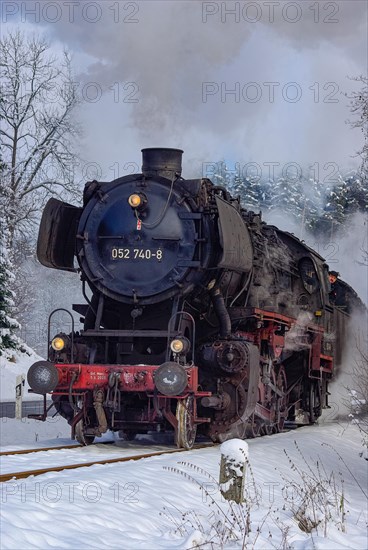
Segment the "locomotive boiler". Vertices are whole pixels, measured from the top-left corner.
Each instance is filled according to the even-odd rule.
[[[233,437],[250,437],[282,431],[286,419],[303,424],[315,422],[327,404],[328,384],[340,355],[340,338],[331,339],[331,335],[345,326],[348,315],[346,306],[337,307],[329,302],[328,267],[322,257],[294,236],[262,222],[260,215],[242,208],[239,199],[232,196],[225,187],[214,185],[208,178],[186,179],[181,177],[182,150],[177,149],[143,148],[142,173],[122,177],[110,182],[89,181],[85,186],[83,206],[78,207],[53,199],[48,202],[42,216],[37,249],[38,259],[46,267],[80,273],[85,303],[73,305],[74,311],[81,315],[84,330],[50,335],[51,314],[49,320],[48,360],[34,363],[28,373],[28,382],[33,391],[44,395],[51,393],[54,407],[71,425],[73,438],[86,445],[108,430],[118,431],[130,439],[140,433],[173,430],[178,447],[192,448],[198,432],[220,442]],[[343,282],[348,304],[358,299],[351,288]],[[44,413],[36,418],[46,419],[46,404]]]

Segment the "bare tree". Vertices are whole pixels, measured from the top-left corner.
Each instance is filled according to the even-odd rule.
[[[348,121],[353,128],[360,128],[363,133],[363,137],[364,141],[362,149],[356,153],[362,158],[361,171],[362,177],[368,178],[368,77],[361,75],[351,79],[361,84],[361,88],[357,91],[352,92],[352,94],[348,96],[350,100],[350,110],[355,119]]]
[[[73,177],[75,158],[72,148],[73,139],[79,134],[79,129],[73,117],[75,108],[78,102],[76,86],[72,79],[70,55],[66,52],[59,58],[51,53],[49,44],[43,39],[36,36],[28,37],[17,31],[8,33],[0,42],[0,70],[2,99],[0,103],[1,135],[4,166],[2,181],[0,185],[4,187],[2,195],[6,199],[1,206],[6,208],[9,227],[8,247],[12,250],[16,240],[29,234],[30,225],[37,219],[37,215],[50,194],[72,193],[77,192],[73,184]]]

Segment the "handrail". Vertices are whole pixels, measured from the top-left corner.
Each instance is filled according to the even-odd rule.
[[[51,343],[50,335],[51,329],[51,320],[54,314],[60,311],[64,311],[65,312],[71,317],[72,323],[71,344],[71,363],[75,362],[74,361],[74,318],[71,312],[68,310],[64,308],[57,308],[51,312],[48,318],[48,333],[47,337],[48,343],[47,356],[48,360],[50,359],[49,355],[49,351]]]

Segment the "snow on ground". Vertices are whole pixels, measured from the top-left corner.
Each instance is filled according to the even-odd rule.
[[[91,549],[103,547],[126,550],[187,549],[196,547],[236,549],[244,547],[257,549],[290,548],[302,550],[368,549],[367,530],[367,462],[362,456],[362,438],[357,426],[340,425],[330,421],[342,412],[340,400],[333,395],[331,410],[325,411],[319,425],[248,441],[249,459],[246,488],[247,502],[243,507],[231,506],[221,496],[218,483],[220,456],[220,447],[151,458],[136,462],[91,467],[6,482],[1,487],[1,549]],[[115,447],[108,450],[102,445],[65,451],[51,451],[8,458],[1,457],[1,471],[6,472],[46,467],[48,463],[59,464],[88,461],[106,457],[113,458],[122,453],[152,452],[165,448],[172,448],[172,437],[167,444],[162,435],[149,443],[146,437],[132,443],[117,441],[113,434],[109,433],[102,440],[115,439]],[[45,422],[0,418],[1,450],[71,445],[70,428],[64,419],[58,416]],[[41,358],[34,354],[29,355],[11,352],[11,361],[0,358],[0,401],[14,400],[16,374],[26,374],[31,364]],[[314,493],[314,497],[301,509],[303,495]],[[26,386],[23,398],[33,400],[39,396],[28,394]],[[245,534],[249,513],[251,532]],[[234,512],[239,519],[231,526]],[[312,527],[313,520],[320,525]]]
[[[16,379],[17,375],[25,374],[25,385],[23,389],[23,399],[35,401],[35,400],[42,399],[42,396],[33,393],[29,394],[28,391],[29,387],[27,381],[27,374],[28,370],[33,363],[42,359],[30,348],[24,345],[24,347],[27,351],[23,353],[19,351],[10,350],[6,350],[7,356],[0,356],[0,402],[9,401],[15,401],[15,395]]]
[[[204,543],[200,548],[211,548],[209,541],[213,541],[213,548],[241,549],[244,536],[247,547],[256,549],[289,548],[300,550],[367,549],[367,462],[361,456],[361,435],[356,426],[326,425],[307,427],[286,433],[248,441],[250,464],[246,487],[251,530],[248,536],[244,535],[247,516],[247,504],[240,508],[235,505],[232,510],[241,516],[231,530],[234,536],[238,531],[241,540],[229,540],[226,530],[232,519],[229,503],[222,501],[217,482],[219,474],[220,446],[119,464],[99,465],[2,483],[1,528],[1,549],[95,549],[104,548],[126,550],[190,549]],[[315,497],[296,521],[295,512],[301,502],[298,488],[309,485]],[[312,517],[314,512],[321,524],[309,534],[300,529],[298,522]],[[60,444],[56,431],[60,430],[55,423],[55,443]],[[20,425],[12,421],[15,436]],[[32,459],[30,455],[24,455],[23,464]],[[342,478],[344,487],[343,498],[340,494]],[[319,510],[317,495],[324,506]],[[322,524],[328,518],[326,533]]]
[[[0,446],[2,451],[18,450],[26,448],[33,448],[49,446],[59,446],[63,444],[71,445],[73,442],[70,438],[71,429],[65,419],[60,416],[56,416],[55,418],[49,417],[43,422],[26,418],[19,420],[4,417],[0,419]]]

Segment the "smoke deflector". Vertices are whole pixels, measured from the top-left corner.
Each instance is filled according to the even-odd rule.
[[[51,268],[69,271],[77,271],[74,267],[75,241],[78,224],[82,209],[56,199],[52,197],[48,202],[43,213],[39,230],[37,246],[37,257],[40,263],[45,266]]]

